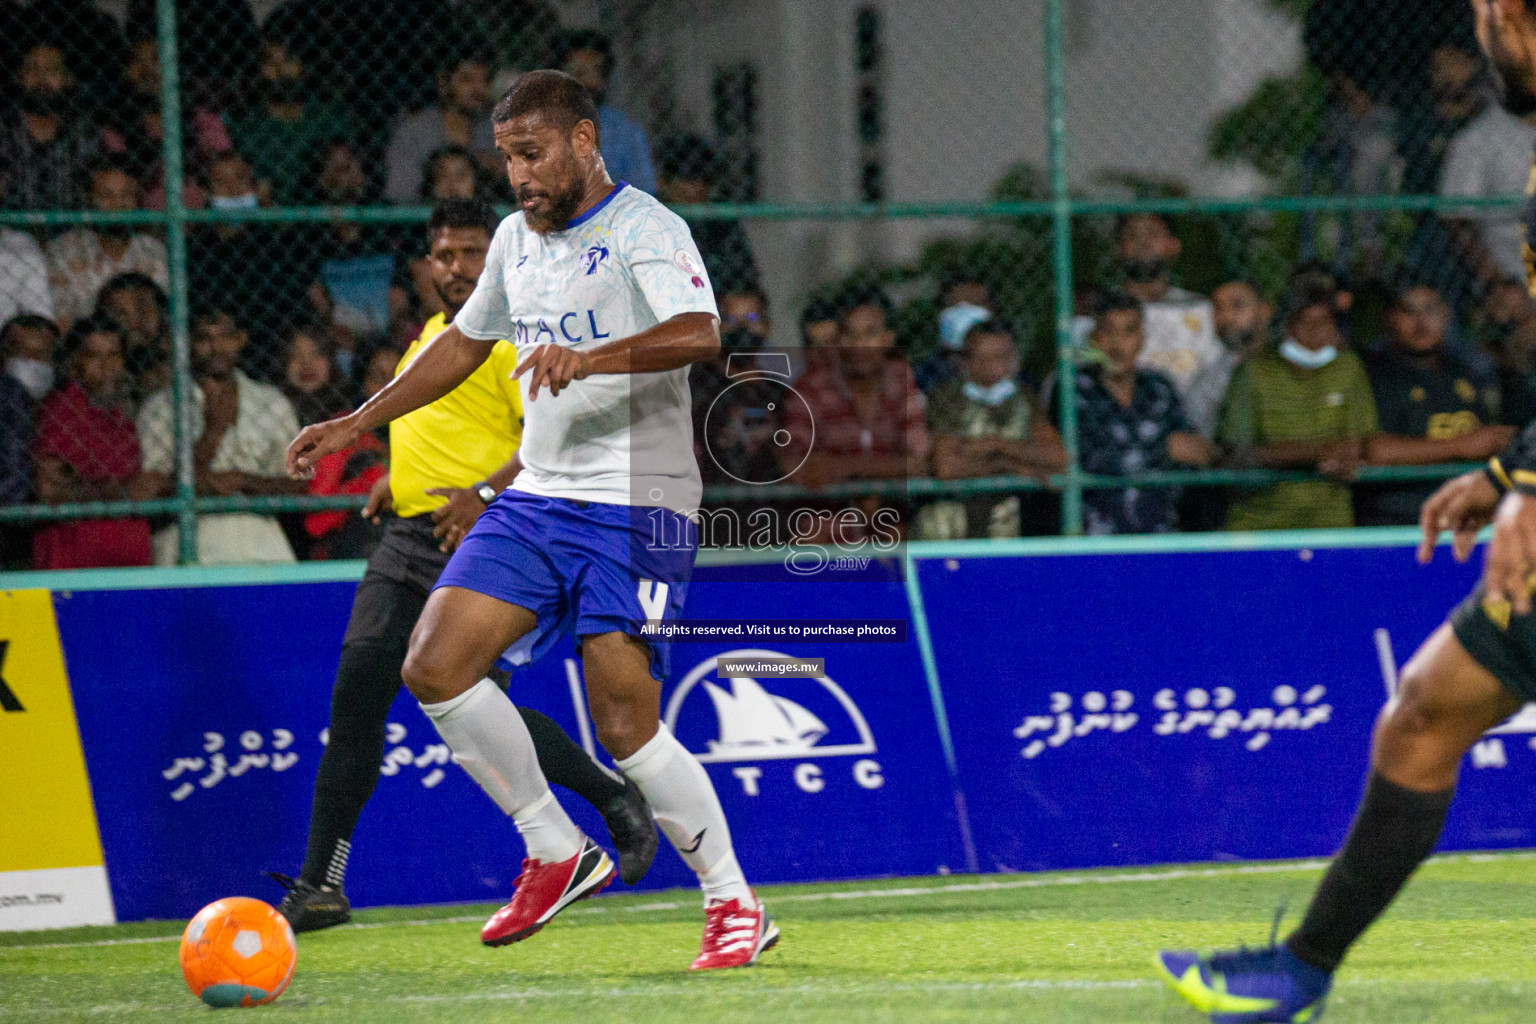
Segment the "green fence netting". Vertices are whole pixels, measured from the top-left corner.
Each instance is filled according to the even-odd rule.
[[[1536,132],[1495,105],[1464,2],[1031,0],[975,3],[408,0],[343,5],[315,0],[42,0],[0,7],[0,53],[8,70],[0,126],[0,448],[0,538],[5,566],[56,565],[63,549],[107,565],[127,546],[161,562],[197,561],[200,527],[268,538],[249,557],[350,557],[367,549],[352,513],[389,462],[386,441],[365,445],[318,483],[285,480],[280,453],[298,427],[347,411],[380,387],[441,303],[426,265],[425,220],[438,200],[512,200],[490,133],[489,106],[526,70],[556,66],[598,97],[609,174],[659,197],[689,221],[736,346],[770,345],[794,353],[796,373],[842,358],[852,309],[878,295],[886,345],[909,369],[925,446],[895,480],[847,469],[835,483],[793,477],[766,489],[705,472],[709,506],[884,503],[901,507],[904,536],[923,538],[1406,521],[1428,487],[1482,459],[1536,411],[1536,317],[1525,289],[1519,209]],[[1307,387],[1286,391],[1277,352],[1325,295],[1339,357]],[[1115,369],[1117,328],[1142,347],[1127,358],[1164,376],[1137,379]],[[1297,437],[1317,444],[1314,454],[1276,463],[1266,448]],[[1420,444],[1353,444],[1370,427]]]

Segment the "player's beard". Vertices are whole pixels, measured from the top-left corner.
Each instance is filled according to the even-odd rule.
[[[530,211],[525,211],[525,218],[529,228],[539,234],[544,234],[565,229],[579,207],[583,193],[582,182],[576,178],[565,190],[546,192],[545,197],[548,204],[544,212],[536,214]],[[520,205],[522,198],[521,193],[518,197]]]

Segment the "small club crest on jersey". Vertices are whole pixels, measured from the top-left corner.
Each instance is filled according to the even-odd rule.
[[[704,288],[702,272],[695,264],[690,254],[685,249],[677,249],[673,259],[675,265],[686,274],[690,275],[692,285],[697,288]]]
[[[583,254],[581,259],[586,275],[590,276],[595,273],[599,265],[610,255],[607,246],[594,245]]]

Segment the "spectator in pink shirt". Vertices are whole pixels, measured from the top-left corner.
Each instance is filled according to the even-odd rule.
[[[47,396],[37,410],[33,447],[35,490],[40,501],[53,503],[124,499],[132,495],[140,466],[141,452],[136,429],[129,415],[129,384],[124,362],[122,330],[110,319],[99,315],[79,320],[64,338],[60,360],[67,374],[66,382]],[[61,521],[39,529],[33,537],[33,558],[35,569],[58,569],[148,565],[152,554],[148,521],[136,518]]]

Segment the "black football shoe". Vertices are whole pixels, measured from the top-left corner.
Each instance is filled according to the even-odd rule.
[[[266,873],[288,891],[276,910],[287,919],[295,933],[314,931],[346,923],[351,920],[350,903],[342,890],[316,886],[301,878],[294,878],[275,872]]]
[[[637,786],[627,776],[624,780],[625,790],[623,797],[612,804],[602,815],[619,856],[620,877],[626,885],[636,884],[646,875],[658,850],[658,838],[656,825],[647,801]]]

